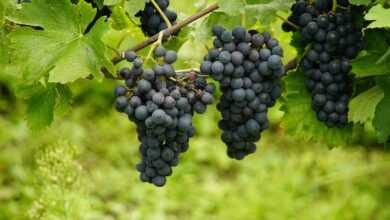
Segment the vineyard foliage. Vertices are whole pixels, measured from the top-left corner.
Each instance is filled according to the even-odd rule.
[[[55,1],[39,0],[18,4],[12,0],[0,1],[0,74],[10,79],[14,93],[20,98],[27,100],[26,117],[30,128],[37,131],[50,126],[54,119],[71,111],[72,93],[71,87],[74,82],[85,80],[109,80],[116,77],[119,69],[127,64],[122,62],[116,63],[111,61],[124,51],[147,39],[142,33],[137,12],[144,8],[146,0],[116,0],[94,1],[93,5],[83,0],[61,0]],[[352,4],[364,7],[363,14],[356,15],[355,21],[364,25],[364,39],[366,47],[352,63],[355,76],[352,100],[350,104],[349,127],[342,129],[328,128],[318,121],[311,109],[311,100],[304,87],[301,68],[289,71],[283,80],[284,84],[283,98],[280,109],[284,112],[281,125],[290,133],[311,140],[325,141],[332,146],[336,146],[359,140],[359,132],[369,130],[374,133],[379,143],[386,143],[390,134],[390,48],[389,43],[390,11],[388,1],[350,0]],[[299,60],[303,55],[304,48],[296,48],[290,34],[282,33],[280,28],[281,18],[286,16],[293,2],[289,0],[229,0],[211,1],[203,0],[195,2],[195,6],[183,11],[178,11],[178,22],[213,3],[219,3],[219,9],[183,28],[177,36],[173,36],[166,43],[166,47],[178,51],[179,60],[175,65],[176,69],[199,68],[201,62],[212,42],[211,29],[215,24],[223,24],[227,29],[240,25],[262,31],[267,30],[278,36],[286,52],[283,62],[287,63],[297,56]],[[169,7],[182,7],[185,2],[175,2]],[[140,55],[147,56],[149,48],[139,51]]]

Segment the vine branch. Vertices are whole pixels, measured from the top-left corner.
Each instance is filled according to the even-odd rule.
[[[215,3],[193,15],[179,22],[175,25],[171,27],[164,30],[163,33],[163,38],[165,39],[169,37],[174,33],[175,33],[182,28],[205,16],[206,15],[218,9],[219,5]],[[152,44],[157,41],[159,37],[159,33],[158,33],[130,49],[133,51],[138,51]],[[115,64],[119,63],[123,58],[123,54],[122,52],[122,56],[113,57],[112,62]]]
[[[162,34],[161,32],[154,35],[146,40],[142,42],[130,49],[131,50],[136,52],[147,47],[151,45],[160,39],[165,39],[169,37],[174,33],[186,26],[203,17],[219,8],[219,4],[215,3],[193,15],[188,17],[182,21],[179,22],[175,25],[162,31]],[[292,70],[296,68],[298,64],[298,60],[295,58],[285,65],[285,68],[286,72],[290,70]],[[112,61],[115,65],[124,59],[124,53],[121,53],[119,57],[119,55],[113,58]],[[109,77],[110,75],[108,71],[104,68],[103,67],[102,71],[105,77],[108,78],[113,79],[117,79],[114,77]]]

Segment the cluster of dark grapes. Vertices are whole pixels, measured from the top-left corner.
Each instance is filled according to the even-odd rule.
[[[195,129],[192,124],[192,120],[194,113],[204,113],[208,105],[213,102],[213,94],[215,90],[215,85],[207,83],[206,79],[192,72],[178,76],[172,65],[177,60],[177,55],[175,51],[168,51],[161,47],[157,47],[154,51],[155,58],[161,63],[156,65],[151,69],[143,69],[143,60],[130,50],[125,53],[125,59],[133,64],[132,68],[124,68],[120,70],[120,75],[125,81],[126,86],[118,86],[115,90],[115,95],[117,96],[116,107],[118,111],[127,114],[129,119],[137,124],[137,134],[141,144],[139,149],[142,156],[142,160],[136,167],[140,174],[140,179],[145,182],[151,183],[157,186],[163,186],[166,182],[166,177],[171,175],[173,167],[179,164],[179,154],[187,151],[189,147],[189,138],[195,134]]]
[[[145,6],[144,10],[137,13],[136,16],[141,18],[140,19],[141,23],[141,27],[144,33],[149,36],[152,36],[167,28],[167,25],[162,17],[151,2],[147,2]],[[168,19],[172,25],[176,24],[177,14],[177,13],[168,9],[170,3],[169,0],[155,0],[158,5]]]
[[[268,128],[269,124],[267,116],[267,111],[269,107],[273,106],[281,94],[280,78],[284,75],[285,71],[282,63],[283,49],[279,46],[279,42],[271,37],[269,33],[260,34],[255,30],[248,31],[242,27],[237,27],[230,31],[223,29],[225,28],[216,25],[213,29],[214,41],[214,48],[210,50],[201,66],[201,72],[209,75],[220,84],[220,88],[223,94],[217,106],[218,110],[221,112],[222,118],[219,123],[219,128],[223,131],[221,135],[221,140],[228,146],[227,152],[229,157],[239,160],[256,151],[256,142],[261,138],[261,132]]]
[[[301,35],[303,46],[308,48],[307,52],[303,58],[301,64],[306,76],[306,85],[312,96],[312,105],[318,119],[323,122],[329,127],[345,127],[347,124],[348,106],[350,90],[350,86],[352,79],[350,73],[352,69],[350,59],[354,59],[363,48],[362,31],[354,25],[351,10],[344,7],[348,6],[348,1],[336,1],[345,8],[332,11],[332,0],[327,0],[315,1],[313,4],[304,0],[298,0],[291,8],[292,14],[282,26],[285,31],[298,31]]]

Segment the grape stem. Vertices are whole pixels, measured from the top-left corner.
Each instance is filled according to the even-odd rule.
[[[172,25],[170,21],[165,14],[161,9],[158,4],[157,4],[155,0],[150,0],[153,5],[163,19],[166,24],[168,28],[172,28]]]
[[[281,16],[277,15],[275,16],[280,19],[290,25],[297,29],[301,28],[300,27],[287,19]]]
[[[162,31],[163,34],[162,39],[166,39],[167,38],[182,28],[192,23],[214,11],[218,9],[219,7],[218,3],[215,3],[193,15],[179,22],[175,25]],[[134,46],[131,50],[136,52],[150,45],[159,40],[161,32]],[[295,58],[285,65],[286,72],[292,70],[296,68],[298,64],[298,60],[299,59]],[[102,67],[102,71],[106,79],[112,79],[117,80],[121,77],[115,77],[110,74],[107,69],[103,68]],[[117,56],[112,59],[112,63],[116,64],[120,62],[124,59],[124,53],[121,53],[121,56]],[[276,16],[284,21],[289,22],[288,20],[278,15]],[[292,22],[288,23],[294,27],[300,28]]]
[[[335,12],[336,12],[338,5],[338,4],[337,0],[333,0],[333,6],[332,11]]]
[[[163,33],[162,30],[159,34],[158,40],[152,44],[152,47],[151,47],[145,60],[145,64],[146,63],[152,58],[152,54],[155,49],[162,44]]]

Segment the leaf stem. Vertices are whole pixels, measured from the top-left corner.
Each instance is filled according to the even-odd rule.
[[[164,35],[162,30],[159,34],[158,40],[152,44],[152,46],[149,50],[148,54],[145,60],[145,64],[146,63],[151,59],[153,51],[159,46],[162,44],[163,35]]]

